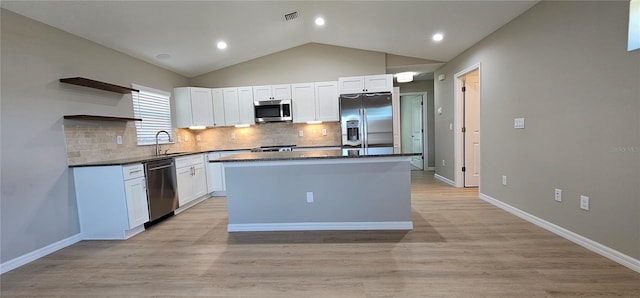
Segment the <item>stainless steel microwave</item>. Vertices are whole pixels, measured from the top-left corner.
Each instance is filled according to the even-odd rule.
[[[258,101],[254,101],[254,107],[255,121],[256,123],[275,122],[279,122],[292,121],[292,109],[291,100],[290,99],[286,100],[274,100]]]

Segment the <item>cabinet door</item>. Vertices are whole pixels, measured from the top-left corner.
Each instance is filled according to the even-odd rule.
[[[222,163],[218,163],[206,162],[207,174],[207,181],[208,193],[224,191],[223,174]],[[208,159],[210,160],[215,159],[220,157],[220,153],[216,152],[208,153]]]
[[[389,74],[383,74],[385,75],[380,75],[366,76],[364,84],[366,92],[392,92],[393,86],[393,75]]]
[[[239,124],[255,124],[254,110],[253,97],[253,92],[252,87],[238,87],[239,107]]]
[[[174,96],[176,125],[179,128],[186,128],[193,125],[192,112],[190,93],[190,87],[180,87],[178,88],[174,88]]]
[[[207,194],[207,183],[206,178],[207,180],[206,174],[205,167],[203,163],[193,166],[192,186],[193,190],[192,198],[194,199],[199,198]]]
[[[338,85],[336,81],[329,82],[319,82],[315,83],[316,115],[316,120],[321,121],[339,121],[339,106]]]
[[[124,181],[125,187],[125,193],[127,205],[129,229],[131,229],[139,226],[149,221],[148,205],[147,201],[146,184],[145,178],[141,177]]]
[[[277,100],[281,100],[290,99],[292,98],[291,89],[291,85],[287,84],[283,84],[279,85],[274,85],[271,87],[272,93],[272,97]]]
[[[225,118],[225,114],[224,101],[223,90],[220,88],[210,90],[212,93],[212,104],[213,110],[214,126],[226,126]]]
[[[239,104],[238,88],[223,88],[224,113],[225,117],[225,125],[232,126],[240,123]]]
[[[293,123],[303,123],[308,121],[312,121],[316,120],[316,108],[315,104],[314,83],[306,83],[304,84],[294,84],[291,86],[292,92],[293,118]]]
[[[255,101],[271,100],[272,98],[272,92],[271,87],[270,85],[267,85],[263,86],[254,86],[253,89],[253,96]]]
[[[191,103],[192,119],[194,126],[207,126],[209,127],[214,126],[213,108],[212,103],[211,89],[207,88],[190,88]]]
[[[356,77],[345,77],[339,78],[339,88],[340,94],[348,94],[361,93],[365,91],[365,86],[364,77],[360,76]]]
[[[193,189],[192,180],[193,170],[191,166],[184,167],[176,169],[178,191],[179,205],[182,206],[186,205],[189,202],[194,199],[193,194]]]

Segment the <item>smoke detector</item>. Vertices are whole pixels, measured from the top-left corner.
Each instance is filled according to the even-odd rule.
[[[299,11],[296,10],[296,11],[291,12],[284,15],[285,22],[286,21],[292,21],[298,18],[299,14]]]

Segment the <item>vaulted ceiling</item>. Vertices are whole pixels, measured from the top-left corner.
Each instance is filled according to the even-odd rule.
[[[448,61],[528,9],[539,1],[1,1],[1,7],[186,76],[192,77],[311,42],[375,51],[442,62]],[[444,40],[435,43],[431,38],[433,33],[444,33]],[[315,26],[314,19],[319,16],[325,19],[325,26]],[[297,11],[297,18],[287,21],[283,15]],[[215,45],[224,40],[229,46],[221,51]]]

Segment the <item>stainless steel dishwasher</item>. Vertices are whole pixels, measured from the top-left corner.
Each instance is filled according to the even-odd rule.
[[[145,163],[145,169],[147,185],[148,198],[149,216],[151,222],[172,213],[178,206],[178,196],[176,175],[175,168],[175,164],[173,158],[150,161]]]

